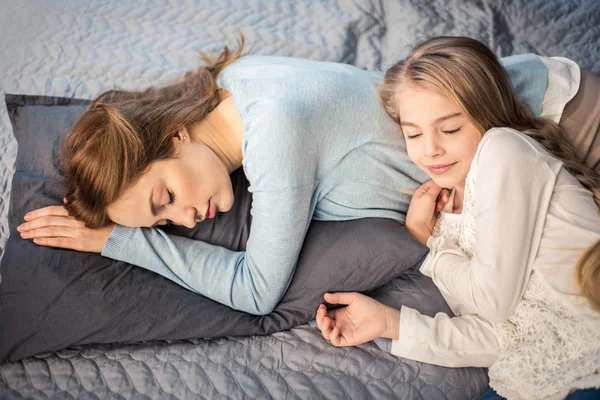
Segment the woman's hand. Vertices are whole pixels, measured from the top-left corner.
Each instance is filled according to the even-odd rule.
[[[326,293],[324,297],[326,302],[333,304],[347,305],[344,307],[332,310],[327,310],[325,305],[321,304],[317,310],[316,321],[318,326],[322,333],[323,337],[337,347],[348,346],[355,346],[372,340],[378,337],[385,337],[398,340],[399,334],[400,311],[384,305],[369,297],[355,292],[349,293]]]
[[[26,222],[17,227],[17,230],[23,239],[32,239],[37,245],[70,249],[84,252],[101,253],[102,250],[112,231],[114,225],[98,229],[90,229],[85,227],[84,223],[77,220],[69,215],[64,206],[50,206],[29,212],[25,217]]]
[[[413,194],[408,210],[405,224],[408,232],[417,240],[425,245],[432,232],[440,211],[443,210],[449,199],[449,191],[437,185],[433,180],[429,180],[418,187]]]

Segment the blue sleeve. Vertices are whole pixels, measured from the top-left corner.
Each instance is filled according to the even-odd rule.
[[[509,75],[515,92],[520,101],[527,105],[536,117],[541,116],[543,101],[548,83],[548,69],[541,59],[536,54],[524,54],[507,57],[499,59]]]
[[[255,314],[267,314],[273,310],[289,286],[313,211],[312,200],[313,185],[279,192],[254,192],[252,210],[253,220],[246,252],[237,252],[203,242],[167,234],[156,228],[128,228],[116,225],[102,252],[103,256],[137,265],[160,274],[184,287],[235,309]]]

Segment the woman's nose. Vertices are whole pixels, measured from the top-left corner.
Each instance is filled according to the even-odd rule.
[[[184,210],[182,210],[180,214],[176,220],[177,225],[181,225],[191,229],[195,227],[196,223],[196,212],[194,208],[193,207],[189,207]]]

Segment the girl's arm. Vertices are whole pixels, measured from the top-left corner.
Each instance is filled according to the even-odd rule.
[[[403,306],[400,311],[400,324],[398,340],[392,340],[391,353],[398,356],[422,362],[449,367],[490,367],[496,360],[500,350],[500,342],[494,324],[477,315],[465,315],[457,317],[451,317],[444,313],[437,313],[434,318],[423,315],[411,308]]]
[[[266,314],[272,311],[283,295],[291,280],[314,207],[312,203],[312,185],[278,192],[253,192],[252,225],[245,252],[231,251],[225,248],[186,238],[168,235],[159,229],[115,227],[102,252],[104,256],[137,265],[162,275],[184,287],[235,309],[255,314]]]
[[[528,284],[532,265],[540,243],[546,215],[556,178],[561,166],[559,162],[546,162],[551,156],[536,147],[520,133],[505,128],[489,130],[484,136],[471,168],[474,174],[476,214],[475,219],[476,239],[472,260],[468,259],[454,243],[441,237],[427,240],[431,251],[421,267],[421,272],[431,277],[441,292],[455,299],[462,305],[461,310],[463,314],[478,314],[491,321],[502,322],[512,315]]]
[[[323,303],[317,310],[316,319],[317,325],[325,339],[330,341],[332,345],[340,347],[359,345],[379,337],[393,339],[390,352],[395,355],[423,362],[450,367],[459,367],[472,366],[489,367],[497,358],[500,348],[499,339],[493,324],[477,315],[469,315],[452,318],[443,313],[439,313],[433,318],[422,315],[417,311],[408,307],[402,307],[401,312],[359,293],[350,293],[326,293],[324,298],[327,303],[344,306],[327,310]]]

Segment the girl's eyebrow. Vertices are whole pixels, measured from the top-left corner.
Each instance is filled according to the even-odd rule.
[[[463,115],[459,112],[457,112],[440,117],[435,120],[434,123],[438,123],[443,121],[446,120],[457,117]],[[417,125],[413,123],[407,121],[401,120],[400,123],[401,126],[408,126],[417,127]]]

